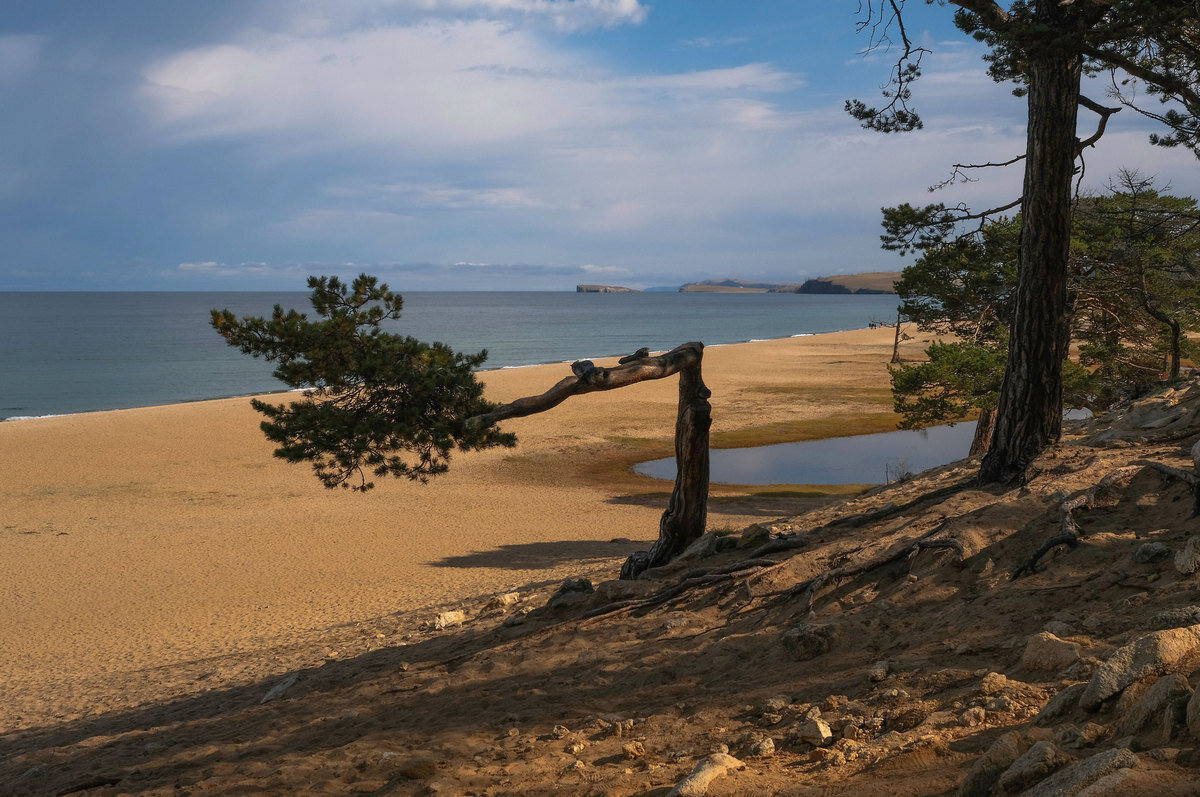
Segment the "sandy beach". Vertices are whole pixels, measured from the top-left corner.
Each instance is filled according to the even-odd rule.
[[[123,683],[153,683],[155,669],[286,644],[314,631],[562,578],[588,568],[608,570],[653,539],[670,484],[629,474],[630,463],[670,453],[677,383],[672,379],[573,399],[551,412],[504,424],[520,438],[517,449],[457,455],[449,473],[426,485],[387,480],[367,495],[323,488],[307,468],[276,461],[245,398],[0,423],[0,556],[6,571],[0,590],[0,731],[120,706]],[[713,392],[714,445],[777,442],[885,429],[892,424],[886,372],[894,331],[877,329],[708,348],[703,373]],[[739,528],[755,521],[793,514],[809,500],[774,489],[714,487],[709,526]],[[541,392],[567,373],[562,364],[487,372],[488,397],[499,402]],[[924,341],[907,341],[904,354],[916,357]]]

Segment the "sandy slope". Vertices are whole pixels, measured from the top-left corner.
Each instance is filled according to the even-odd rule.
[[[623,474],[621,464],[669,452],[676,396],[674,379],[576,398],[553,412],[507,423],[520,437],[519,449],[461,455],[448,474],[428,485],[388,482],[367,495],[323,489],[305,468],[274,460],[245,399],[0,423],[0,559],[5,566],[0,595],[0,730],[97,709],[150,668],[263,649],[323,628],[568,575],[592,563],[609,567],[654,537],[668,484]],[[844,432],[870,412],[878,425],[887,408],[885,363],[890,356],[891,330],[862,331],[712,348],[705,353],[705,376],[713,391],[715,441],[750,430],[759,442]],[[798,512],[797,500],[717,491],[709,525],[739,528],[752,520]],[[540,392],[566,374],[558,364],[487,373],[488,396],[501,401]]]

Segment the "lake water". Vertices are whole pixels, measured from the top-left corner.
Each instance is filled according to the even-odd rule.
[[[0,292],[0,419],[146,406],[275,391],[284,386],[271,375],[273,366],[230,348],[209,326],[209,309],[226,307],[239,315],[267,315],[275,304],[308,310],[307,292],[134,293]],[[847,295],[676,293],[582,294],[571,292],[406,292],[403,316],[391,330],[429,341],[440,340],[463,352],[490,351],[486,368],[498,368],[626,354],[645,346],[659,352],[694,339],[712,345],[852,329],[895,317],[895,295]]]
[[[975,422],[965,422],[950,426],[938,426],[923,430],[910,430],[736,449],[711,449],[710,454],[710,479],[718,483],[752,485],[789,484],[837,485],[850,484],[879,484],[894,480],[907,473],[916,473],[967,457],[974,434]],[[675,477],[675,461],[672,457],[638,464],[634,467],[635,473],[672,481]]]

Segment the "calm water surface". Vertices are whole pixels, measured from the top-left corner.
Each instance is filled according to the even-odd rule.
[[[966,457],[974,435],[975,422],[966,422],[950,426],[939,426],[917,431],[908,430],[738,449],[713,449],[710,453],[710,473],[712,482],[753,485],[788,484],[840,485],[845,484],[881,484],[909,473],[916,473]],[[675,461],[673,457],[638,464],[633,468],[637,473],[661,479],[675,479]]]

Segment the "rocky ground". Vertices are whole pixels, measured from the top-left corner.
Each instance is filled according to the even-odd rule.
[[[570,580],[329,630],[283,648],[147,672],[109,705],[36,723],[0,737],[0,794],[203,794],[312,793],[491,795],[763,795],[854,794],[923,795],[1200,795],[1200,519],[1193,519],[1192,448],[1200,437],[1200,383],[1142,400],[1074,429],[1069,441],[1043,455],[1023,488],[979,488],[970,484],[975,465],[967,460],[794,518],[708,536],[681,562],[632,583],[611,580],[628,541],[614,541],[614,560]]]

